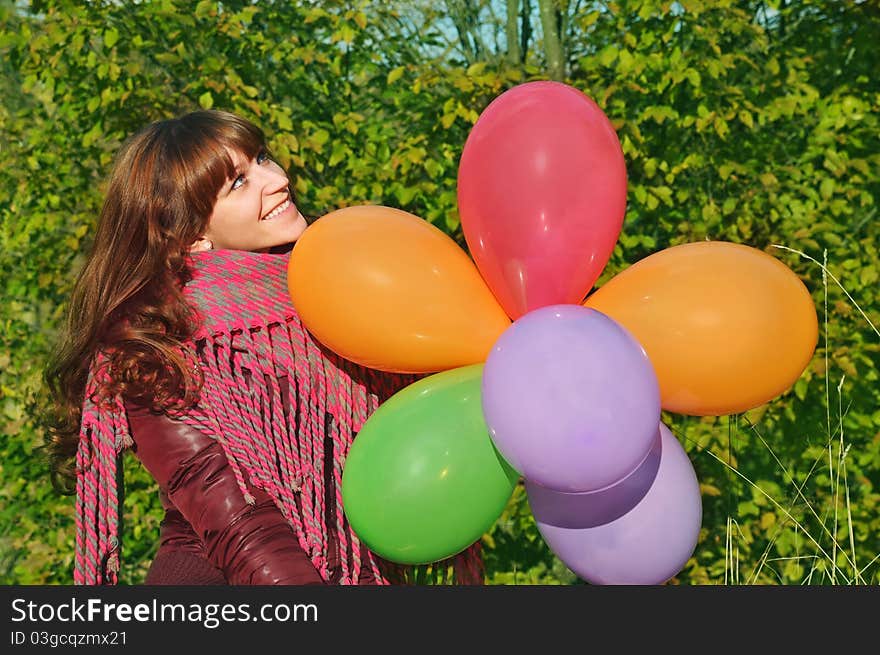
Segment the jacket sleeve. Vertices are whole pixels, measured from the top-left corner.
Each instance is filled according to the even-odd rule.
[[[165,512],[165,516],[160,526],[160,543],[156,554],[147,572],[144,585],[226,585],[227,582],[222,572],[211,563],[205,554],[204,545],[190,524],[168,498],[165,492],[161,491],[160,496]]]
[[[221,445],[195,428],[141,408],[129,408],[129,419],[135,454],[204,544],[204,552],[210,562],[221,571],[230,585],[295,585],[324,583],[299,543],[297,537],[272,500],[263,490],[248,487],[256,502],[251,506],[245,501]]]
[[[195,532],[189,522],[173,504],[164,489],[160,489],[160,500],[165,511],[165,516],[160,525],[160,542],[157,554],[173,551],[185,551],[205,558],[205,551],[203,542]]]
[[[164,490],[160,490],[160,499],[166,514],[160,525],[160,543],[156,554],[147,572],[144,585],[227,585],[223,572],[211,564],[206,555],[204,545],[187,520],[171,502]]]

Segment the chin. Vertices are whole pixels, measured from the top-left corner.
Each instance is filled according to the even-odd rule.
[[[299,215],[291,229],[290,232],[291,237],[290,242],[296,241],[304,232],[308,226],[305,218],[300,214]]]
[[[305,218],[300,215],[296,218],[290,219],[285,219],[284,223],[280,223],[265,226],[259,239],[264,245],[257,250],[264,251],[275,250],[294,243],[304,232],[307,226]]]

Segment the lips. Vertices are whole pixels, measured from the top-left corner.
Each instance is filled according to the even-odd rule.
[[[282,202],[259,220],[270,220],[281,214],[291,206],[291,201],[289,197]]]

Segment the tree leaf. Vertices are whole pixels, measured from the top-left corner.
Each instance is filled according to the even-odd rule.
[[[392,70],[388,73],[386,83],[389,85],[393,84],[396,81],[402,76],[405,70],[405,66],[398,66]]]

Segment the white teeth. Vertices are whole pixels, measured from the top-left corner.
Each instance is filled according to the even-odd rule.
[[[278,215],[284,211],[289,207],[291,203],[289,199],[281,204],[260,220],[268,220],[273,218]]]

